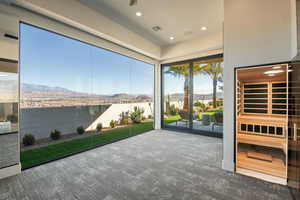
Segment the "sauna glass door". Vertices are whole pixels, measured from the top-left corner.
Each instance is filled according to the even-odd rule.
[[[288,74],[289,82],[289,106],[288,104],[289,112],[289,135],[288,146],[289,150],[288,169],[288,184],[295,199],[300,199],[300,140],[299,142],[300,136],[300,63],[294,63],[289,66]]]

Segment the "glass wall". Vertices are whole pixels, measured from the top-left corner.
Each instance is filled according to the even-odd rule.
[[[168,125],[173,127],[190,128],[191,123],[190,122],[191,117],[190,112],[191,89],[190,84],[191,80],[190,79],[191,76],[190,71],[190,63],[181,63],[183,64],[168,65],[163,68],[164,90],[164,110],[165,114],[164,123]]]
[[[63,36],[25,24],[21,24],[21,40],[20,70],[21,90],[20,129],[22,142],[21,155],[22,168],[26,168],[68,155],[145,132],[153,129],[153,116],[154,106],[153,102],[154,78],[154,65],[137,60]]]
[[[0,116],[0,168],[8,167],[19,163],[18,144],[18,97],[19,93],[18,86],[18,63],[13,61],[3,60],[1,58],[0,63]]]
[[[164,121],[163,126],[166,128],[172,128],[183,129],[212,136],[222,137],[223,129],[223,64],[222,57],[217,56],[206,59],[201,59],[193,61],[172,64],[163,66],[162,74],[163,78],[163,99],[164,97],[163,113]]]

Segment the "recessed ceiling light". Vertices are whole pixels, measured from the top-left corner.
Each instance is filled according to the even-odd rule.
[[[275,74],[285,72],[282,70],[272,70],[264,72],[264,74],[268,75],[269,74]]]
[[[207,27],[202,27],[201,30],[203,30],[203,31],[207,30]]]
[[[136,16],[140,17],[141,15],[142,17],[142,13],[140,12],[136,12]]]
[[[170,38],[170,40],[174,40],[175,39],[172,35]]]

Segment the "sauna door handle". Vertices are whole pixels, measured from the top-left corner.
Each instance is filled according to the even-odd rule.
[[[293,134],[294,138],[293,136],[294,141],[297,141],[297,136],[298,138],[297,134],[298,130],[297,125],[297,123],[294,123],[294,136]]]

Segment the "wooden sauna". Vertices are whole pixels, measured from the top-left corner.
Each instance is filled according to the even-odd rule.
[[[288,156],[287,133],[288,115],[287,117],[288,101],[287,76],[288,64],[280,64],[278,65],[244,68],[237,69],[236,80],[236,172],[242,174],[258,178],[275,183],[287,184],[287,162]]]

